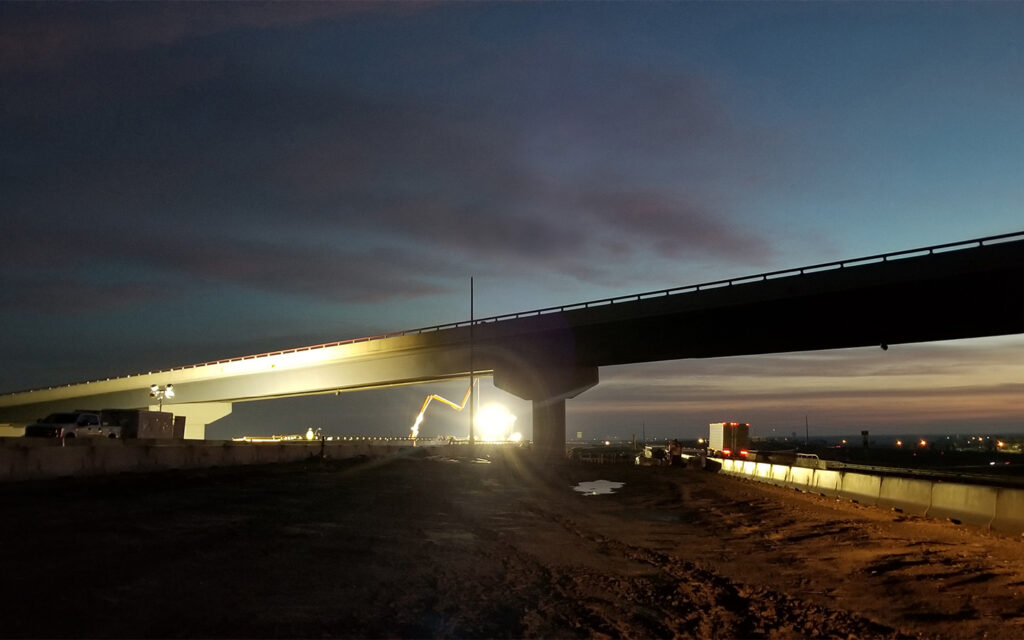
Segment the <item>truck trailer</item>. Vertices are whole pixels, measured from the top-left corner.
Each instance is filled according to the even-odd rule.
[[[184,439],[184,416],[176,416],[168,412],[133,409],[104,409],[101,413],[102,425],[113,427],[120,427],[121,438],[138,439]]]
[[[749,424],[737,422],[718,422],[709,424],[708,450],[710,454],[717,454],[726,457],[745,455],[749,447]]]

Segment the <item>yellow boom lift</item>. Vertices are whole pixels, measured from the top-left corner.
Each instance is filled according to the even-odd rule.
[[[467,390],[461,404],[458,404],[439,395],[435,394],[428,395],[423,403],[419,412],[411,429],[411,438],[416,439],[419,433],[419,427],[423,421],[425,412],[430,403],[435,399],[447,405],[457,411],[461,411],[466,405],[470,397],[472,390],[472,385]]]

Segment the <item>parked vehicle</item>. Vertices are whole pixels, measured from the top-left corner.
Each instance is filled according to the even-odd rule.
[[[121,436],[121,427],[103,425],[100,416],[100,412],[76,410],[77,411],[53,413],[25,427],[25,437],[59,438],[63,439],[83,437],[96,437],[117,438]]]
[[[133,439],[184,439],[185,416],[175,417],[172,413],[139,409],[104,409],[100,411],[87,410],[53,413],[35,423],[26,426],[24,436],[29,437],[58,438],[99,437]]]
[[[665,448],[659,447],[645,446],[643,452],[634,459],[635,464],[641,466],[661,466],[667,464],[668,460],[668,454]]]

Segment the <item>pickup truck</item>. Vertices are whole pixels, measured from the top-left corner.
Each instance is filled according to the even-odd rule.
[[[121,434],[121,426],[104,426],[101,421],[99,412],[87,411],[53,413],[33,424],[27,425],[25,429],[25,437],[69,438],[86,437],[95,437],[118,438]]]
[[[639,455],[635,457],[634,464],[640,466],[662,466],[668,464],[668,453],[664,447],[645,446],[643,452]]]

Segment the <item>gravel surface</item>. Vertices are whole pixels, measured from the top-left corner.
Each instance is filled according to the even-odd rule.
[[[296,464],[0,485],[1,549],[0,637],[54,637],[711,638],[1024,638],[1024,544],[1019,539],[689,469],[602,465],[537,468],[518,452],[494,454],[490,460],[452,457],[447,446],[386,459],[318,461]],[[589,495],[573,490],[578,483],[597,479],[625,483],[614,494]]]

